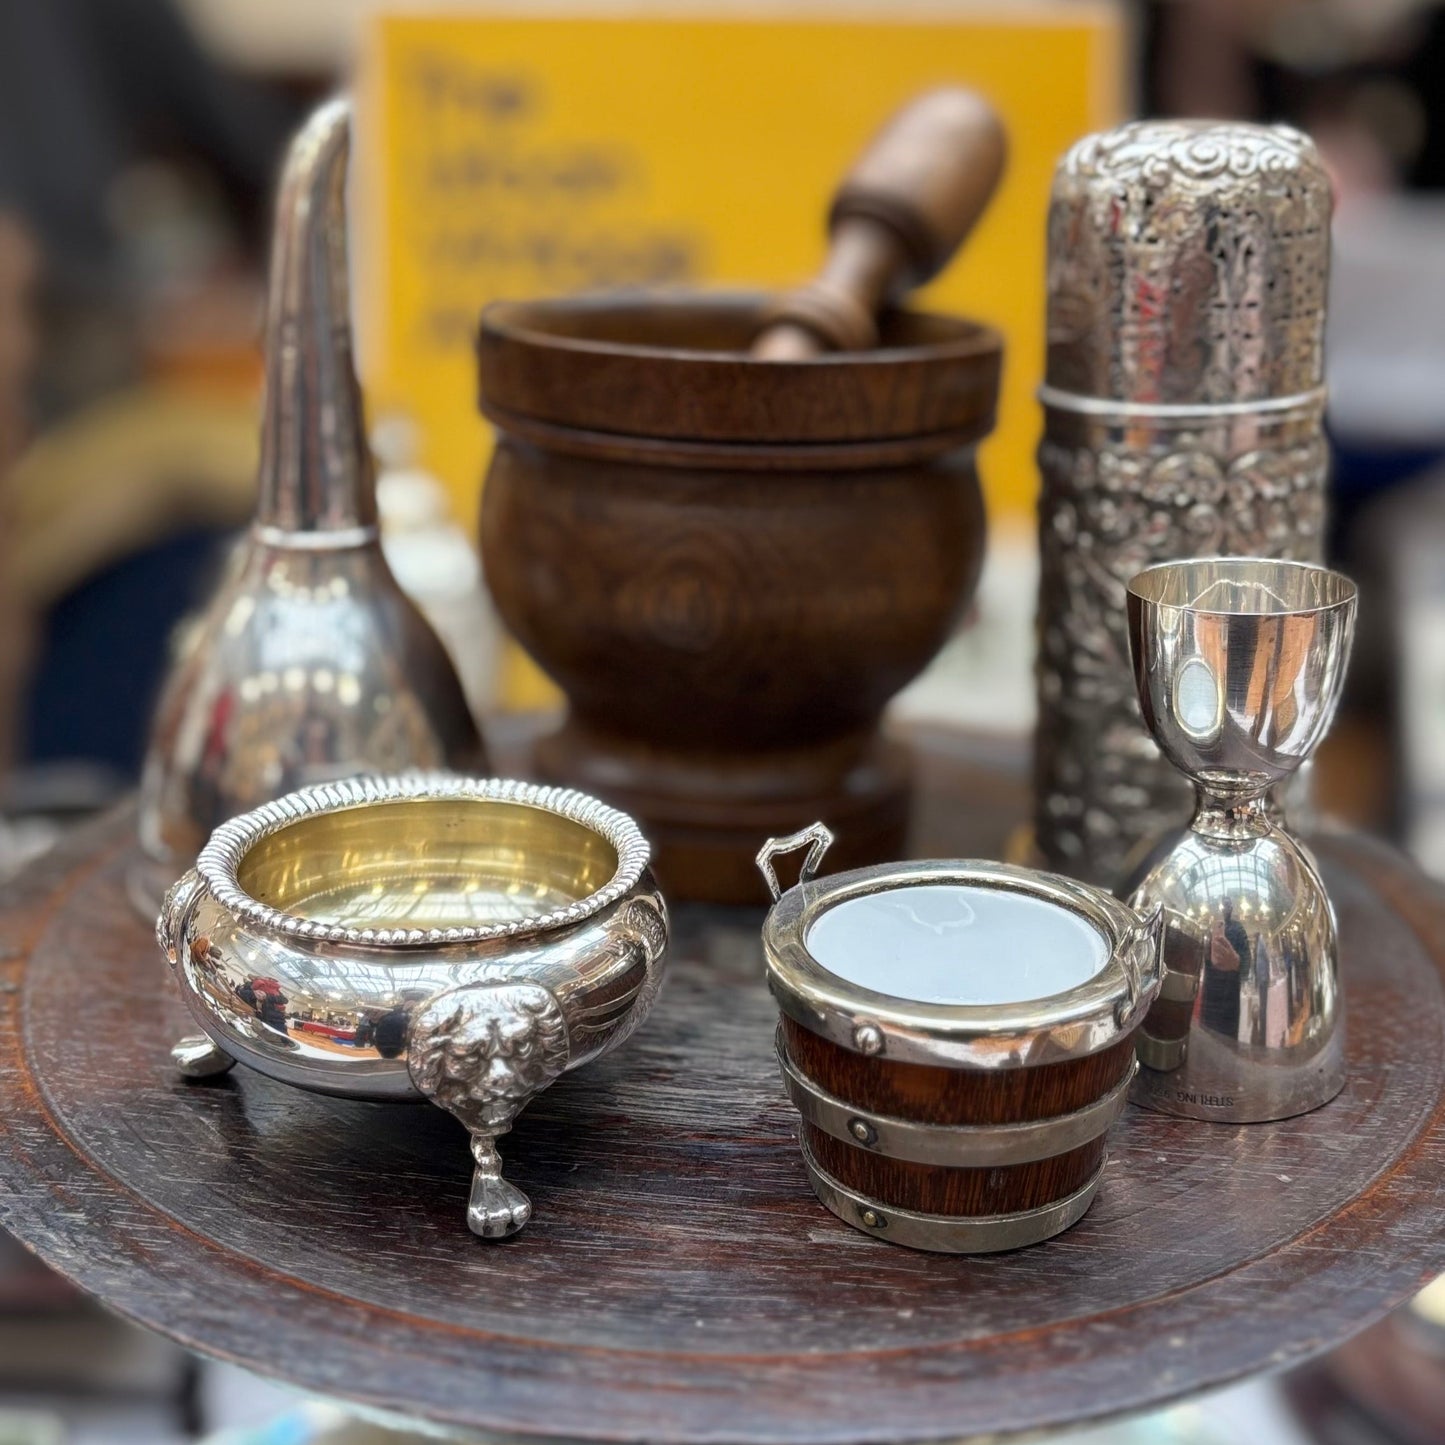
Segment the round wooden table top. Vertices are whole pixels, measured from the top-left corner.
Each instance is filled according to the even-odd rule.
[[[0,915],[0,1217],[29,1247],[111,1307],[190,1346],[311,1390],[465,1431],[608,1442],[919,1442],[1052,1427],[1155,1405],[1329,1348],[1384,1314],[1445,1266],[1445,1006],[1445,896],[1382,846],[1340,835],[1318,848],[1340,917],[1351,1079],[1340,1097],[1317,1113],[1271,1126],[1208,1126],[1129,1109],[1116,1130],[1100,1197],[1080,1225],[1045,1246],[972,1259],[917,1253],[863,1236],[826,1213],[810,1194],[772,1054],[774,1012],[762,981],[757,912],[678,909],[670,981],[651,1021],[619,1055],[561,1081],[529,1110],[504,1145],[509,1173],[535,1200],[533,1223],[508,1243],[482,1243],[464,1228],[470,1164],[462,1128],[436,1108],[360,1104],[308,1095],[239,1069],[217,1083],[185,1084],[169,1068],[168,1045],[185,1024],[154,942],[124,896],[132,820],[124,814],[89,828],[14,886]],[[933,854],[997,852],[1021,802],[1015,747],[988,750],[940,735],[921,740],[919,847]]]

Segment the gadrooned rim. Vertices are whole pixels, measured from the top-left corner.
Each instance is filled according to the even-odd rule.
[[[367,776],[316,785],[293,792],[219,825],[201,851],[195,868],[215,901],[238,920],[287,936],[364,947],[407,947],[478,943],[569,927],[590,918],[627,894],[639,881],[650,859],[650,846],[632,817],[580,791],[505,779],[478,779],[443,773],[417,773],[394,777]],[[306,919],[264,904],[243,890],[237,876],[241,861],[258,842],[293,823],[309,817],[399,801],[452,801],[460,799],[509,803],[548,811],[601,834],[618,853],[618,868],[603,887],[561,909],[495,924],[441,929],[361,929]]]

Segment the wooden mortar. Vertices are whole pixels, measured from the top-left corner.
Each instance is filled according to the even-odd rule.
[[[838,833],[838,862],[852,867],[902,853],[907,820],[908,758],[879,732],[884,705],[936,655],[974,592],[984,552],[984,515],[974,452],[993,424],[1003,350],[997,332],[971,321],[905,312],[885,316],[879,349],[777,363],[745,353],[768,312],[769,297],[675,293],[496,304],[484,313],[479,346],[482,410],[499,432],[482,503],[481,542],[487,580],[506,625],[568,698],[566,722],[536,747],[535,773],[594,792],[639,817],[656,848],[657,873],[673,896],[731,902],[762,901],[752,861],[761,839],[820,817]]]
[[[500,434],[484,494],[481,537],[487,577],[503,619],[569,699],[566,723],[536,749],[535,771],[607,797],[642,819],[658,850],[658,875],[676,897],[733,902],[760,901],[752,859],[761,838],[820,816],[837,830],[842,863],[868,863],[903,851],[909,785],[907,758],[878,731],[884,704],[935,655],[975,588],[984,546],[983,512],[973,453],[993,424],[1002,349],[997,333],[972,322],[889,310],[898,297],[942,268],[984,209],[1004,166],[1004,136],[996,114],[980,95],[953,87],[925,93],[889,120],[845,178],[831,203],[829,257],[814,280],[781,296],[650,294],[492,305],[483,316],[480,340],[481,408]]]

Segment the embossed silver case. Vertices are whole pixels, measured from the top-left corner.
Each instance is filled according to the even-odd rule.
[[[488,1239],[512,1234],[530,1217],[530,1200],[502,1177],[496,1143],[534,1096],[562,1075],[617,1047],[646,1018],[660,987],[668,934],[667,910],[648,869],[649,846],[630,817],[574,790],[446,775],[412,775],[391,779],[359,779],[303,789],[218,827],[191,870],[167,893],[156,934],[203,1035],[179,1042],[172,1054],[184,1074],[202,1078],[241,1063],[278,1080],[315,1091],[370,1100],[427,1099],[452,1112],[471,1131],[475,1170],[467,1217],[471,1230]]]
[[[1143,729],[1135,696],[1125,619],[1127,582],[1148,565],[1188,557],[1234,554],[1318,562],[1321,554],[1327,455],[1323,433],[1323,346],[1329,261],[1330,183],[1312,141],[1290,128],[1190,121],[1137,122],[1080,141],[1058,164],[1049,213],[1048,349],[1041,448],[1039,649],[1034,834],[1040,858],[1049,867],[1111,887],[1120,881],[1140,845],[1187,822],[1191,793]]]

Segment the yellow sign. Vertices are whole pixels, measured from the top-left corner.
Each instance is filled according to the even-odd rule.
[[[463,521],[471,525],[490,441],[477,409],[473,347],[478,314],[486,301],[637,282],[786,284],[812,274],[824,250],[823,221],[832,187],[882,120],[916,92],[944,82],[963,82],[988,94],[1005,119],[1010,139],[1009,168],[997,198],[960,258],[922,295],[922,305],[987,319],[1007,335],[999,427],[980,459],[990,509],[1026,510],[1034,494],[1038,411],[1032,395],[1042,370],[1046,198],[1055,158],[1077,137],[1118,119],[1123,29],[1113,6],[1068,3],[975,5],[934,21],[493,18],[476,11],[433,16],[410,11],[378,18],[364,48],[360,80],[361,323],[371,414],[401,408],[418,423],[423,463],[448,483]]]

